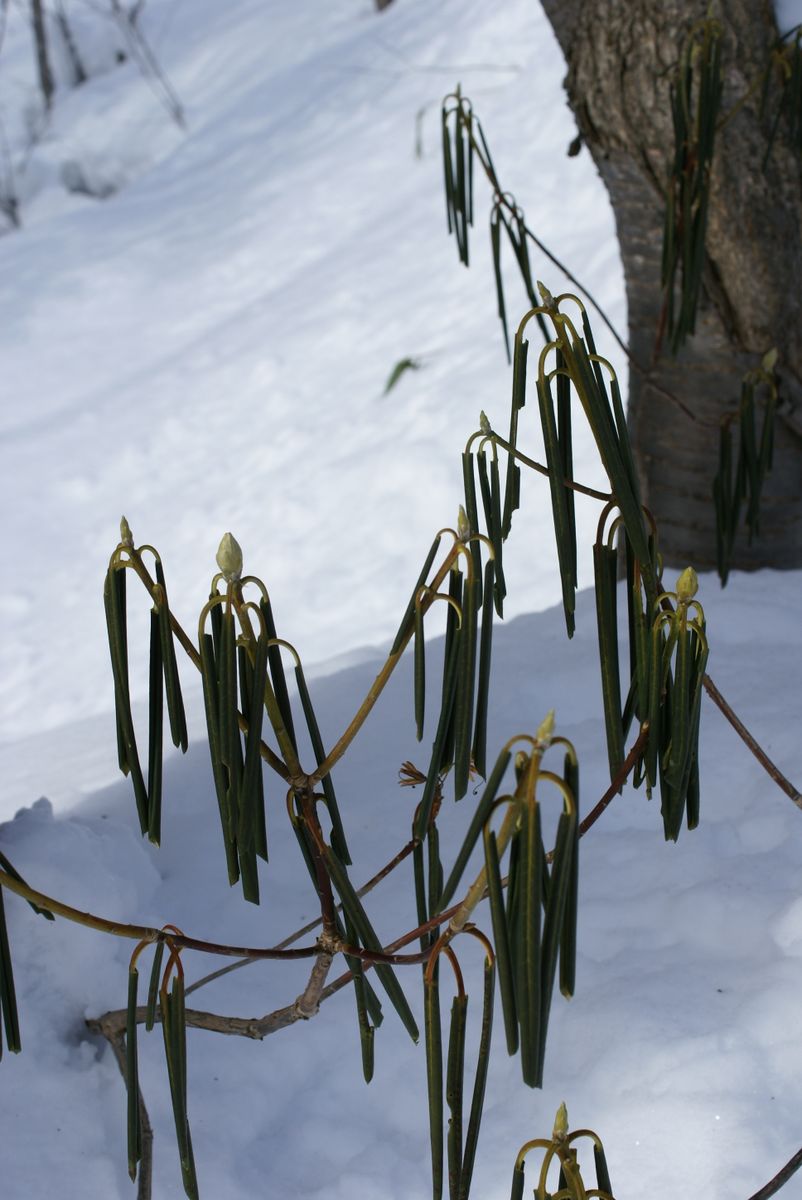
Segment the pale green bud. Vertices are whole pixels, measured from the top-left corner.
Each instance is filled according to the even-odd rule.
[[[689,565],[680,575],[677,581],[676,588],[676,592],[678,600],[686,603],[693,599],[698,590],[698,578],[694,569]]]
[[[234,582],[240,578],[243,566],[243,557],[241,548],[236,540],[230,532],[226,532],[222,538],[216,556],[216,562],[222,574],[227,582]]]
[[[128,522],[125,516],[123,515],[120,520],[120,539],[122,544],[128,547],[133,547],[134,543],[133,536]]]
[[[778,351],[776,347],[773,347],[763,356],[761,364],[763,370],[768,373],[772,372],[778,360]]]
[[[480,413],[479,420],[480,429],[483,434],[488,435],[492,433],[492,428],[489,420],[483,409]]]
[[[555,713],[553,709],[549,711],[539,727],[536,734],[536,741],[547,748],[551,743],[555,727]]]
[[[464,508],[461,504],[459,508],[457,523],[457,531],[458,537],[461,542],[466,542],[470,536],[471,532],[470,523]]]
[[[563,1140],[567,1136],[569,1127],[568,1122],[567,1108],[565,1102],[562,1102],[557,1111],[552,1135],[554,1140],[559,1141]]]
[[[556,303],[552,294],[546,286],[539,279],[537,282],[537,288],[542,300],[543,305],[550,309],[556,309]]]

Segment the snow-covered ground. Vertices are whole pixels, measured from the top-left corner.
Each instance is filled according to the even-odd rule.
[[[189,629],[208,591],[219,535],[230,527],[270,589],[280,630],[315,668],[314,694],[326,742],[337,736],[374,677],[435,529],[454,520],[461,490],[459,454],[482,409],[504,429],[510,380],[498,330],[480,184],[474,266],[465,273],[445,235],[439,152],[439,98],[458,81],[476,103],[500,174],[540,236],[580,275],[622,329],[625,303],[610,212],[587,155],[565,157],[575,129],[559,93],[564,67],[546,21],[532,0],[399,0],[379,17],[368,0],[289,5],[261,0],[148,0],[141,24],[186,111],[186,129],[174,124],[134,63],[113,64],[122,36],[90,6],[69,6],[92,79],[79,90],[60,89],[47,127],[37,121],[28,27],[12,7],[0,58],[0,115],[21,203],[22,230],[0,239],[0,335],[4,562],[0,772],[0,847],[35,886],[80,908],[131,921],[177,924],[197,937],[269,945],[315,914],[315,902],[283,819],[282,789],[268,783],[271,855],[260,909],[245,904],[226,885],[197,686],[185,669],[192,748],[166,764],[164,848],[140,842],[128,783],[119,779],[100,587],[121,514],[163,553],[174,610]],[[558,1102],[604,1137],[617,1198],[692,1196],[746,1200],[799,1146],[802,1046],[795,1014],[802,977],[802,816],[771,782],[707,701],[702,728],[702,827],[666,847],[656,805],[627,790],[582,843],[578,995],[554,1004],[543,1092],[525,1089],[497,1031],[473,1194],[486,1200],[505,1198],[517,1146],[550,1130]],[[259,1043],[189,1031],[190,1113],[202,1195],[208,1200],[271,1196],[408,1200],[429,1195],[424,1059],[389,1010],[377,1037],[375,1082],[362,1084],[353,997],[344,990],[312,1020]],[[25,1052],[2,1060],[0,1171],[4,1199],[114,1200],[135,1194],[125,1171],[125,1099],[115,1060],[83,1020],[124,1004],[129,947],[61,920],[46,924],[12,895],[7,901]],[[549,707],[580,752],[585,810],[605,788],[592,595],[580,594],[575,641],[565,642],[546,486],[534,479],[509,546],[507,622],[496,631],[489,746],[537,726]],[[701,580],[712,648],[710,673],[780,767],[799,782],[799,573]],[[405,663],[336,776],[360,882],[406,842],[416,795],[396,786],[401,761],[426,762],[413,738],[410,663]],[[192,1002],[214,1011],[256,1016],[293,1000],[304,984],[303,966],[253,965],[203,989]],[[159,1031],[140,1045],[142,1083],[156,1134],[154,1198],[182,1195]],[[415,925],[407,863],[372,896],[369,911],[387,941]],[[600,478],[589,439],[578,438],[576,476],[591,484]],[[470,812],[470,797],[442,818],[451,845]],[[422,363],[383,395],[393,365],[407,356]],[[77,177],[114,193],[101,201],[67,189]],[[598,510],[582,504],[579,525],[587,548]],[[420,1017],[420,972],[409,968],[406,990]],[[537,275],[561,289],[555,270],[536,260]],[[193,958],[189,979],[219,964]],[[510,312],[524,302],[510,276]],[[599,325],[599,348],[619,362]]]

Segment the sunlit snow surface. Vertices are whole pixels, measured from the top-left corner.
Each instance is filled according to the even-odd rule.
[[[454,520],[461,490],[459,454],[482,409],[503,430],[511,383],[498,332],[486,233],[487,193],[478,185],[475,265],[466,273],[446,237],[438,141],[439,97],[458,81],[476,103],[499,171],[538,233],[584,279],[623,328],[623,291],[608,207],[587,155],[564,156],[575,129],[559,94],[564,65],[536,4],[399,0],[379,18],[368,3],[148,2],[142,24],[187,111],[187,132],[175,128],[133,65],[112,68],[114,34],[85,7],[77,24],[94,77],[82,90],[59,92],[51,125],[20,176],[23,231],[0,239],[4,550],[1,811],[0,847],[34,885],[73,904],[117,919],[176,925],[205,938],[268,946],[317,912],[286,823],[282,786],[267,780],[271,857],[258,910],[227,888],[197,688],[186,678],[192,746],[185,760],[167,760],[163,849],[139,841],[129,785],[118,776],[100,590],[120,513],[163,553],[174,609],[190,630],[208,589],[219,534],[232,528],[271,590],[280,630],[316,668],[314,694],[326,743],[338,737],[377,672],[396,625],[434,530]],[[582,843],[578,991],[572,1002],[554,1001],[543,1093],[525,1089],[498,1026],[473,1191],[478,1200],[505,1200],[518,1145],[549,1130],[562,1098],[574,1125],[592,1125],[604,1138],[618,1198],[745,1200],[799,1147],[802,1055],[797,1013],[802,977],[802,816],[763,773],[708,700],[702,712],[702,827],[665,846],[657,802],[627,790]],[[430,1194],[423,1049],[411,1045],[390,1008],[376,1038],[376,1079],[362,1084],[354,999],[346,989],[309,1021],[259,1043],[189,1031],[190,1114],[202,1195],[207,1199],[417,1200]],[[61,921],[49,925],[11,895],[7,903],[25,1052],[0,1064],[0,1175],[4,1199],[115,1200],[135,1195],[125,1170],[125,1096],[114,1059],[82,1022],[124,1002],[129,946]],[[606,788],[592,596],[580,594],[575,640],[564,637],[546,489],[533,478],[507,554],[510,620],[495,633],[490,747],[536,727],[549,707],[579,750],[585,812]],[[735,576],[725,592],[702,577],[712,650],[709,672],[781,768],[800,784],[799,574]],[[417,794],[396,786],[401,761],[426,765],[433,729],[414,742],[411,669],[406,661],[335,776],[360,883],[405,843]],[[202,990],[190,1002],[214,1011],[256,1016],[291,1002],[305,984],[303,965],[254,965]],[[155,1199],[182,1195],[160,1032],[141,1038],[141,1080],[156,1132]],[[27,30],[14,9],[3,48],[0,98],[12,150],[33,103]],[[370,898],[369,912],[387,942],[416,924],[407,863]],[[79,163],[88,181],[120,189],[103,203],[66,191],[64,163]],[[443,810],[444,845],[454,847],[476,800]],[[577,477],[597,481],[591,446],[578,435]],[[477,1017],[479,949],[462,955]],[[406,356],[423,360],[383,397],[389,371]],[[404,976],[411,1003],[421,1017],[419,969]],[[186,955],[189,980],[219,964]],[[579,512],[586,540],[598,515],[591,504]],[[555,291],[564,283],[537,259],[536,270]],[[524,306],[510,271],[510,312]]]

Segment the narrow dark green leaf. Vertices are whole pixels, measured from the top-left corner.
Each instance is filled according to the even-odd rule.
[[[450,1200],[457,1200],[459,1192],[462,1169],[464,1060],[468,996],[456,995],[452,1003],[446,1073],[446,1101],[450,1114],[447,1139],[447,1154],[449,1193]]]
[[[649,680],[649,697],[648,710],[649,732],[644,760],[644,765],[648,788],[655,786],[657,776],[657,763],[661,732],[661,711],[662,707],[664,638],[661,625],[655,620],[650,637],[651,646]]]
[[[511,953],[495,833],[486,824],[484,831],[485,864],[494,943],[498,974],[507,1049],[509,1055],[516,1054],[519,1044],[518,1027]]]
[[[13,1053],[19,1053],[21,1049],[21,1039],[9,941],[5,913],[2,888],[0,886],[0,1007],[7,1048]],[[0,1036],[0,1059],[2,1056],[2,1040]]]
[[[415,599],[420,589],[426,581],[431,567],[438,550],[441,538],[439,534],[433,542],[417,580],[397,633],[390,651],[391,656],[397,654],[401,648],[401,644],[410,630],[411,625],[414,620]]]
[[[562,995],[569,999],[575,991],[578,906],[579,845],[579,776],[578,765],[568,753],[565,758],[564,779],[574,798],[576,806],[576,814],[573,824],[573,842],[570,861],[570,868],[560,940],[560,990]]]
[[[448,115],[444,106],[441,117],[442,151],[443,152],[444,184],[448,229],[449,235],[455,231],[454,207],[455,203],[450,132],[448,124]]]
[[[428,909],[423,846],[422,842],[417,841],[414,847],[412,855],[414,886],[415,893],[417,922],[419,926],[425,924],[428,919]],[[425,951],[430,943],[430,935],[426,933],[419,938],[421,951]]]
[[[201,669],[209,747],[225,850],[229,883],[233,886],[239,879],[239,862],[237,852],[235,831],[230,810],[226,771],[221,758],[218,673],[215,655],[213,634],[203,634],[200,640]]]
[[[460,646],[458,636],[452,639],[444,681],[445,694],[443,698],[428,771],[422,797],[413,829],[413,834],[416,838],[423,839],[427,831],[441,773],[441,764],[446,756],[445,747],[451,726],[455,695]]]
[[[361,960],[352,956],[346,956],[349,967],[352,972],[360,1041],[363,1076],[366,1083],[371,1083],[374,1070],[374,1028],[370,1023],[368,1011],[368,987]],[[358,944],[358,934],[347,913],[345,913],[345,932],[348,943],[352,945]]]
[[[218,664],[219,740],[221,760],[227,775],[226,785],[231,813],[235,829],[238,817],[237,804],[242,758],[240,735],[238,721],[236,635],[234,612],[229,610],[223,613]]]
[[[162,785],[163,735],[163,674],[162,643],[159,617],[157,610],[153,608],[150,615],[149,712],[148,775],[148,837],[153,844],[158,845],[160,841]]]
[[[541,957],[541,1018],[539,1036],[539,1073],[542,1080],[549,1014],[557,965],[558,952],[560,948],[567,900],[572,880],[571,866],[576,839],[576,815],[563,812],[559,818],[546,908],[543,923]]]
[[[463,600],[463,577],[459,569],[453,568],[449,573],[449,595],[453,603],[448,605],[446,631],[444,645],[442,685],[441,690],[441,713],[448,711],[448,720],[441,745],[441,755],[438,767],[439,772],[446,772],[454,762],[455,750],[455,730],[457,715],[457,699],[459,688],[459,672],[452,681],[450,673],[451,654],[455,646],[461,642],[462,634],[462,621],[457,610],[462,614]],[[448,704],[453,687],[454,691],[453,705]],[[462,659],[458,658],[458,673],[462,666]]]
[[[594,1159],[597,1185],[599,1189],[608,1193],[611,1197],[613,1194],[605,1153],[602,1145],[598,1143],[594,1143]]]
[[[426,836],[427,860],[428,910],[431,915],[442,909],[441,897],[443,885],[443,872],[439,844],[439,833],[436,822],[432,820],[428,828]],[[439,936],[439,925],[430,932],[430,938],[433,944]]]
[[[165,686],[172,741],[175,746],[186,752],[188,745],[188,738],[186,721],[171,625],[167,592],[161,560],[157,558],[155,567],[157,582],[162,588],[163,602],[157,605],[160,627]]]
[[[513,1172],[510,1196],[510,1200],[523,1200],[525,1181],[525,1174],[524,1163],[516,1163]]]
[[[351,864],[350,854],[331,776],[327,774],[321,781],[321,785],[332,826],[331,836],[332,846],[341,862],[347,866]],[[318,766],[325,761],[326,753],[309,690],[302,667],[299,662],[295,670],[296,683],[316,762]]]
[[[454,135],[455,151],[456,184],[453,203],[455,228],[457,236],[458,248],[461,261],[468,266],[467,197],[467,183],[464,142],[460,108],[456,110]]]
[[[474,454],[463,452],[462,459],[463,481],[465,500],[465,510],[471,534],[476,534],[480,532],[474,467]],[[474,577],[481,581],[482,571],[481,549],[478,540],[474,538],[469,546],[473,567]],[[481,605],[481,591],[478,601]]]
[[[140,1119],[137,1041],[137,1021],[136,1017],[138,982],[138,971],[134,969],[129,971],[126,1025],[126,1077],[127,1099],[127,1138],[128,1172],[131,1179],[135,1180],[142,1151]]]
[[[529,344],[520,334],[516,334],[514,345],[513,364],[512,397],[509,442],[511,449],[508,453],[502,525],[502,535],[505,540],[510,534],[513,513],[519,507],[519,488],[520,472],[512,453],[517,447],[518,414],[525,404],[526,392],[527,364]]]
[[[484,967],[483,1006],[480,1039],[471,1105],[462,1158],[462,1167],[458,1192],[458,1200],[468,1200],[474,1165],[480,1127],[483,1111],[491,1043],[495,985],[495,965],[487,960]]]
[[[381,945],[364,908],[349,879],[344,866],[329,846],[324,846],[324,853],[327,867],[331,880],[339,895],[342,903],[354,925],[365,948],[370,950],[381,951]],[[374,968],[376,975],[413,1041],[417,1041],[419,1036],[418,1028],[402,989],[390,965],[378,963]]]
[[[118,755],[122,772],[130,775],[134,791],[141,832],[146,835],[148,828],[148,809],[149,805],[147,789],[140,765],[131,710],[128,678],[125,577],[124,568],[108,570],[104,590],[104,600],[115,689],[115,699],[118,729]]]
[[[538,379],[537,387],[542,428],[548,466],[553,518],[562,586],[563,607],[568,637],[572,638],[575,627],[574,617],[576,584],[574,563],[575,559],[575,535],[572,530],[563,477],[562,458],[557,432],[551,388],[546,376]]]
[[[476,770],[481,777],[486,777],[487,729],[492,648],[494,597],[494,560],[490,559],[486,564],[483,591],[482,613],[476,705],[476,715],[472,748],[472,757]]]
[[[414,710],[417,740],[422,741],[425,715],[425,691],[426,687],[425,670],[425,652],[423,607],[418,603],[415,609],[414,662]]]
[[[250,695],[244,708],[248,723],[244,765],[239,788],[237,841],[244,899],[259,904],[259,886],[256,859],[258,842],[265,841],[261,754],[261,741],[264,711],[264,698],[268,669],[268,638],[266,630],[260,630],[252,669],[245,672],[250,684]]]
[[[439,992],[437,981],[424,984],[424,1019],[426,1054],[427,1084],[432,1165],[433,1200],[442,1200],[443,1174],[443,1066]]]
[[[500,250],[501,246],[499,208],[497,203],[491,211],[490,224],[491,250],[496,288],[498,315],[501,322],[507,359],[509,363],[511,359],[509,336],[503,286],[503,279],[501,271]]]
[[[454,717],[455,742],[454,747],[454,779],[455,799],[460,800],[465,794],[469,786],[471,761],[471,743],[473,719],[476,665],[477,627],[477,613],[481,580],[475,576],[466,580],[463,595],[463,620],[460,635],[460,659]]]
[[[449,876],[443,888],[440,900],[442,908],[449,906],[459,884],[470,856],[478,840],[482,835],[483,828],[489,817],[494,802],[511,758],[511,752],[505,748],[499,755],[487,782]]]
[[[533,802],[522,809],[520,831],[513,840],[518,840],[520,847],[520,918],[517,925],[513,951],[517,984],[516,990],[521,1036],[521,1060],[523,1081],[530,1086],[539,1087],[542,1081],[542,1064],[540,1060],[540,1032],[542,1021],[541,972],[541,909],[543,848],[541,835],[539,806]]]
[[[186,1027],[183,978],[176,976],[173,980],[170,994],[164,988],[161,993],[162,1024],[175,1127],[185,1193],[192,1200],[197,1200],[198,1193],[191,1139],[187,1117],[186,1040]]]
[[[145,1029],[149,1032],[154,1028],[160,979],[164,950],[164,942],[160,941],[156,946],[152,965],[147,998]]]
[[[127,666],[126,592],[125,569],[109,569],[105,578],[103,598],[115,690],[115,709],[118,763],[121,771],[126,777],[130,771],[126,752],[126,741],[120,711],[120,700],[117,693],[118,662]]]
[[[611,781],[616,777],[624,760],[624,741],[618,648],[617,609],[617,554],[614,548],[597,543],[593,549],[598,641],[609,771]]]
[[[269,647],[268,660],[272,685],[278,708],[293,747],[297,752],[297,744],[289,695],[280,647],[274,644]],[[267,631],[267,636],[271,641],[277,638],[276,627],[271,603],[267,597],[261,597],[260,607]]]

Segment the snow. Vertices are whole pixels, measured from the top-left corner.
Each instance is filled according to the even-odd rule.
[[[281,635],[296,643],[310,671],[324,742],[336,739],[377,673],[435,529],[454,522],[461,489],[459,454],[482,409],[504,430],[510,381],[497,324],[481,185],[472,270],[464,272],[445,234],[438,139],[439,98],[459,81],[476,103],[500,174],[540,236],[596,293],[619,329],[625,325],[623,288],[609,207],[587,154],[565,157],[575,129],[559,93],[564,66],[542,13],[528,0],[488,6],[476,0],[398,0],[379,18],[367,0],[322,4],[149,0],[142,26],[187,113],[181,131],[133,62],[113,64],[122,34],[89,7],[75,6],[76,31],[93,77],[81,89],[60,88],[50,123],[30,146],[36,103],[26,25],[12,9],[1,56],[0,109],[21,198],[22,231],[0,238],[4,560],[0,773],[0,847],[33,885],[82,909],[129,921],[175,924],[203,938],[269,946],[317,913],[283,810],[283,789],[268,780],[270,853],[261,908],[245,905],[225,879],[198,686],[184,667],[191,750],[166,760],[163,849],[139,839],[129,783],[119,777],[100,587],[121,514],[162,552],[174,611],[190,631],[207,593],[220,534],[231,528],[270,590]],[[548,1132],[563,1098],[573,1126],[590,1125],[603,1136],[617,1196],[747,1198],[797,1149],[802,1049],[794,1033],[802,967],[799,816],[708,701],[704,701],[701,828],[666,846],[656,803],[627,788],[582,843],[578,989],[571,1003],[554,1000],[543,1092],[526,1090],[498,1023],[472,1194],[501,1200],[520,1143]],[[376,1038],[376,1079],[362,1084],[354,1002],[348,988],[325,1003],[318,1017],[258,1042],[189,1030],[189,1109],[202,1196],[246,1200],[256,1195],[388,1200],[429,1195],[423,1047],[413,1047],[389,1006]],[[6,898],[25,1050],[1,1062],[2,1195],[114,1200],[135,1194],[125,1170],[125,1098],[114,1057],[83,1021],[124,1004],[129,946],[62,920],[47,924],[14,896]],[[584,811],[606,788],[592,594],[579,593],[576,638],[566,642],[545,482],[532,477],[508,547],[508,619],[496,629],[489,747],[536,728],[550,707],[580,753]],[[700,580],[711,640],[710,674],[780,768],[799,783],[799,572]],[[413,736],[411,663],[406,658],[335,777],[361,883],[406,842],[417,793],[396,786],[401,761],[426,762]],[[306,983],[303,964],[253,964],[198,992],[198,1007],[242,1016],[290,1003]],[[182,1195],[160,1033],[140,1037],[141,1079],[155,1134],[154,1197]],[[369,912],[386,941],[415,926],[407,862],[370,897]],[[588,584],[596,505],[579,505],[581,582]],[[473,800],[443,809],[444,845],[455,847]],[[589,437],[577,434],[577,477],[601,482]],[[477,1020],[480,953],[461,953]],[[78,168],[91,187],[116,189],[104,202],[67,189]],[[404,356],[423,361],[383,396],[389,372]],[[420,975],[414,967],[402,978],[420,1019]],[[190,980],[220,961],[185,953]],[[535,262],[552,291],[564,286],[551,266]],[[600,350],[622,365],[598,321]],[[524,305],[510,272],[509,311]]]

